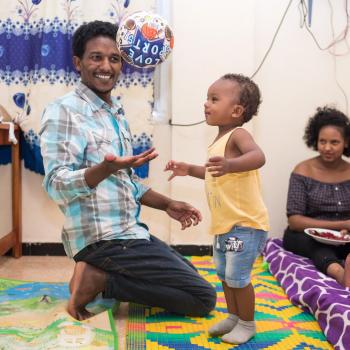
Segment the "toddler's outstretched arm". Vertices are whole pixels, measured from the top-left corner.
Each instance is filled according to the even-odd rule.
[[[175,176],[187,176],[187,175],[202,179],[204,179],[205,175],[205,167],[186,163],[184,162],[179,162],[172,160],[166,164],[164,171],[172,171],[172,173],[168,179],[168,181],[172,180]]]

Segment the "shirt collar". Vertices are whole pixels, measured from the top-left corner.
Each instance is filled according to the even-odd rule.
[[[111,106],[106,102],[104,101],[82,82],[80,80],[76,87],[76,93],[84,99],[91,107],[94,112],[95,112],[101,109],[101,108],[109,110],[113,109],[117,110],[121,108],[121,105],[115,97],[111,96],[112,102],[113,105]]]

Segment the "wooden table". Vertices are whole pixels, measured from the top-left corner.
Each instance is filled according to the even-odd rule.
[[[16,124],[15,129],[15,135],[18,142],[16,145],[8,141],[9,125],[0,123],[0,146],[7,145],[11,145],[12,171],[12,230],[0,239],[0,255],[4,254],[12,248],[12,255],[16,258],[22,257],[22,230],[21,189],[21,167],[19,139],[20,133],[20,129]]]

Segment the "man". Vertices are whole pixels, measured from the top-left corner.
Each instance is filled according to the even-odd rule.
[[[91,316],[85,307],[101,291],[104,297],[162,307],[173,312],[195,316],[203,316],[215,308],[216,294],[212,286],[201,277],[190,263],[166,244],[150,234],[146,225],[140,222],[139,217],[141,204],[165,211],[172,218],[179,221],[184,229],[201,221],[201,212],[186,203],[170,199],[140,184],[135,177],[132,168],[154,159],[157,155],[153,148],[137,156],[132,156],[131,137],[121,104],[110,95],[121,70],[121,58],[115,39],[117,28],[109,22],[94,21],[79,27],[73,35],[73,62],[82,79],[74,91],[60,98],[48,106],[44,112],[40,134],[42,154],[46,173],[43,184],[50,197],[57,202],[65,217],[62,238],[67,255],[77,262],[70,284],[71,296],[68,303],[68,312],[76,319],[82,320]]]

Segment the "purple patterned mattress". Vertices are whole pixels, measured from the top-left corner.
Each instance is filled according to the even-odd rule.
[[[277,279],[293,304],[302,308],[312,313],[316,318],[328,341],[338,350],[350,350],[350,288],[345,288],[340,285],[333,279],[318,271],[309,259],[294,254],[283,249],[281,239],[269,239],[264,251],[265,259],[268,262],[270,271]]]

